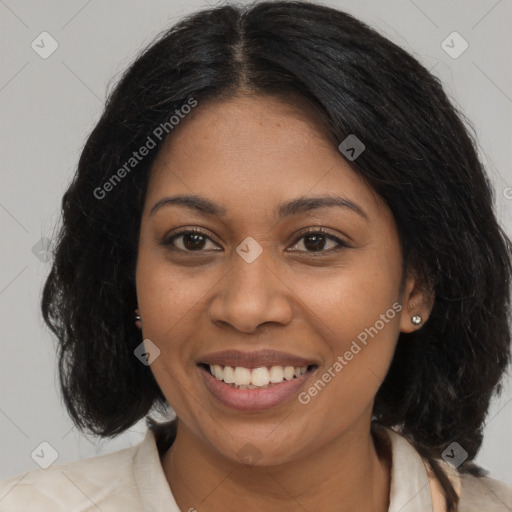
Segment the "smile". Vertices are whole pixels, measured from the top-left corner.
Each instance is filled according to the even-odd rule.
[[[198,367],[203,381],[210,394],[215,398],[217,403],[229,408],[244,412],[253,412],[264,411],[286,403],[296,396],[307,385],[307,381],[316,373],[318,366],[312,365],[296,367],[288,365],[284,366],[274,365],[270,367],[261,366],[254,368],[199,364]]]
[[[289,381],[304,375],[307,371],[312,369],[314,365],[306,366],[286,366],[276,365],[269,367],[264,366],[255,368],[248,368],[240,366],[233,367],[215,364],[213,365],[205,365],[212,376],[233,388],[238,389],[265,389],[272,387],[285,381]]]

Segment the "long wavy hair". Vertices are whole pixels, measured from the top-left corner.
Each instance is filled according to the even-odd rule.
[[[399,429],[429,462],[444,488],[448,510],[456,510],[457,496],[437,461],[447,445],[456,440],[470,455],[457,470],[481,476],[486,473],[472,462],[481,446],[483,425],[493,393],[501,391],[501,379],[510,361],[510,289],[512,244],[495,218],[493,188],[477,156],[475,143],[462,114],[450,102],[439,81],[411,55],[351,15],[320,5],[299,1],[269,1],[244,6],[228,5],[194,12],[160,35],[128,68],[109,95],[102,116],[85,143],[74,177],[62,200],[62,224],[53,249],[54,261],[43,291],[41,304],[44,320],[58,340],[60,386],[64,402],[76,426],[100,436],[114,437],[151,412],[167,403],[148,366],[143,365],[132,353],[141,340],[132,315],[136,303],[135,272],[140,222],[150,169],[162,141],[153,132],[193,97],[201,106],[211,99],[230,99],[241,90],[281,97],[293,94],[310,103],[337,143],[354,133],[367,149],[350,165],[387,202],[397,223],[406,269],[413,269],[435,296],[431,317],[422,328],[410,334],[401,333],[389,371],[374,400],[374,422]],[[152,135],[157,147],[112,185],[112,177]]]

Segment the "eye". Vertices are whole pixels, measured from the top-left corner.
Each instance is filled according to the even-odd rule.
[[[316,253],[320,252],[323,253],[330,253],[341,249],[350,247],[348,244],[339,238],[329,233],[325,228],[317,227],[309,229],[305,232],[302,235],[296,242],[304,239],[303,246],[307,248],[305,252]],[[323,250],[325,247],[328,241],[334,242],[334,246],[327,250]],[[296,250],[292,250],[294,253]],[[303,250],[298,252],[304,252]]]
[[[210,237],[204,232],[198,229],[190,229],[192,230],[183,231],[172,236],[166,239],[163,243],[165,246],[169,246],[173,249],[189,252],[202,252],[207,241],[209,241],[213,243]],[[175,241],[181,239],[180,243],[181,247],[176,245]]]

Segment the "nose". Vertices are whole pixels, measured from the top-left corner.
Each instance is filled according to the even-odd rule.
[[[270,252],[264,250],[255,260],[249,263],[234,251],[230,269],[215,289],[216,295],[210,303],[209,315],[212,322],[224,325],[228,324],[238,331],[250,334],[255,333],[260,325],[270,323],[285,325],[291,322],[293,315],[293,307],[294,293],[286,282],[286,278],[272,262]]]

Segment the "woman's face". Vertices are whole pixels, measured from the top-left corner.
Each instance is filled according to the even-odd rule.
[[[345,436],[369,428],[374,397],[388,370],[400,331],[412,331],[411,315],[420,314],[426,319],[421,293],[413,278],[407,280],[400,294],[402,260],[396,225],[389,209],[352,170],[312,116],[272,97],[239,97],[230,101],[201,104],[182,122],[160,150],[152,170],[142,218],[136,276],[138,303],[143,324],[143,337],[161,350],[150,367],[159,385],[180,420],[180,424],[198,443],[233,461],[250,459],[255,463],[272,464],[299,459]],[[164,198],[193,195],[196,202],[167,202],[152,210]],[[310,201],[326,197],[343,199],[336,205]],[[251,383],[252,389],[235,388],[231,381]],[[210,375],[208,364],[216,364],[217,377]],[[296,366],[309,368],[302,376]]]

